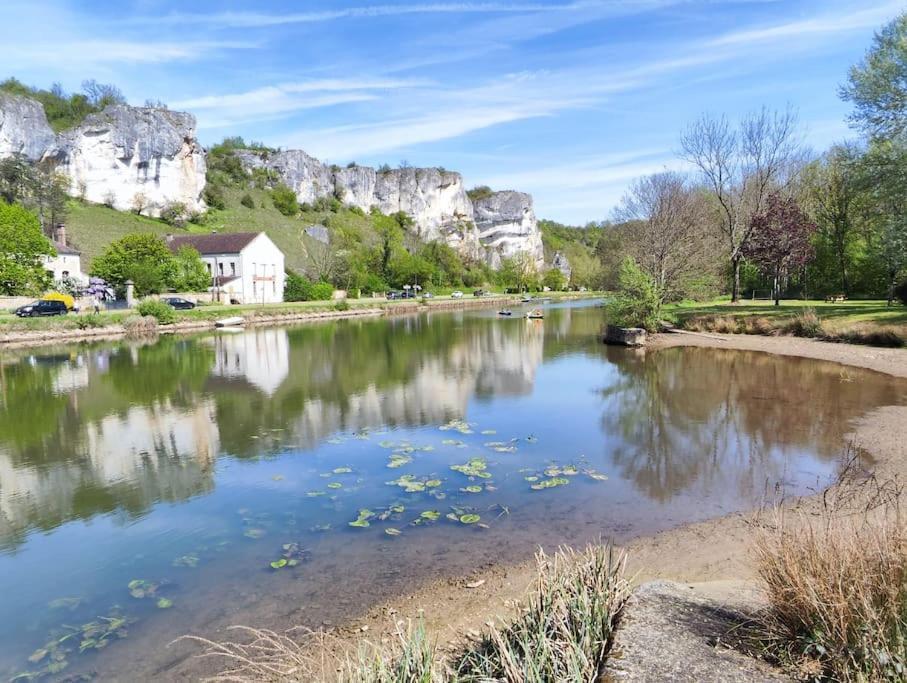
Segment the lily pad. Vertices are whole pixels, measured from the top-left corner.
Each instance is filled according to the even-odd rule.
[[[350,526],[358,528],[365,528],[371,525],[368,520],[375,516],[375,514],[372,510],[365,508],[359,510],[357,519],[348,523]]]
[[[157,600],[156,606],[160,609],[168,609],[173,606],[173,601],[167,598],[162,597]]]
[[[411,456],[399,453],[393,453],[390,458],[386,466],[389,468],[399,468],[413,461]]]
[[[352,469],[349,467],[339,467],[332,470],[333,474],[342,474],[351,473]]]
[[[435,521],[440,518],[440,512],[433,510],[424,511],[420,514],[420,518],[430,521]]]
[[[442,485],[442,481],[439,479],[431,479],[423,483],[428,488],[436,488]]]
[[[541,490],[569,484],[569,480],[561,477],[552,477],[533,484],[529,487],[534,490]]]
[[[472,458],[467,463],[454,465],[450,466],[450,469],[471,477],[490,478],[491,474],[487,472],[487,462],[482,458]]]
[[[481,486],[475,485],[471,485],[459,489],[464,492],[471,493],[481,493],[483,489]]]
[[[481,518],[478,514],[465,514],[459,517],[459,521],[464,524],[473,524],[479,522]]]
[[[332,489],[340,489],[342,488],[342,484],[338,482],[332,482],[327,485],[327,488]]]
[[[273,569],[280,569],[288,565],[288,559],[282,558],[271,562],[270,565]]]
[[[539,477],[537,476],[532,475],[530,476],[526,476],[524,477],[525,481],[530,482],[534,482],[538,481]]]

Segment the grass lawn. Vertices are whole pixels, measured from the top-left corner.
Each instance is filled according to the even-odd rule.
[[[667,306],[664,310],[664,317],[677,324],[694,317],[708,316],[745,317],[757,316],[772,319],[789,319],[809,309],[814,310],[825,327],[832,331],[866,327],[894,327],[907,331],[907,306],[896,303],[889,308],[884,300],[850,301],[842,303],[829,303],[817,300],[782,300],[781,305],[776,307],[769,301],[747,302],[731,305],[728,297],[706,302],[684,302]]]

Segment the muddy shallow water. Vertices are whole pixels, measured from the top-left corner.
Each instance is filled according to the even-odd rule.
[[[907,402],[907,382],[830,363],[747,352],[681,348],[651,352],[606,348],[595,342],[602,311],[593,305],[549,306],[545,320],[499,319],[493,312],[437,313],[398,319],[350,321],[134,343],[78,345],[0,355],[0,677],[25,671],[96,672],[103,680],[169,679],[186,674],[186,646],[166,644],[187,631],[209,635],[234,622],[271,627],[336,625],[381,599],[410,590],[425,577],[463,574],[487,564],[525,560],[538,546],[637,536],[753,506],[778,492],[804,493],[824,485],[834,473],[851,420],[881,405]]]

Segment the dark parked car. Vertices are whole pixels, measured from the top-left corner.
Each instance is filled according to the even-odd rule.
[[[478,289],[473,292],[473,296],[476,297],[481,297],[485,295],[485,291],[481,289]]]
[[[178,310],[190,310],[195,308],[196,304],[188,300],[178,297],[165,297],[160,300]]]
[[[66,315],[68,310],[64,302],[57,300],[39,300],[16,309],[15,314],[20,317],[38,317],[47,316]]]
[[[391,300],[399,299],[403,298],[403,292],[397,291],[388,291],[386,294],[386,299]]]

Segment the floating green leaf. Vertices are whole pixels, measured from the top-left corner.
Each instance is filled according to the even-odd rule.
[[[471,493],[479,493],[483,490],[481,486],[475,485],[471,485],[459,489],[464,492]]]
[[[411,462],[413,458],[408,455],[403,454],[399,453],[392,453],[387,464],[387,468],[398,468]]]
[[[327,488],[332,489],[340,489],[342,488],[342,484],[338,482],[332,482],[327,485]]]
[[[280,569],[286,566],[288,563],[287,559],[283,558],[271,562],[270,565],[273,569]]]
[[[440,518],[440,512],[433,510],[424,511],[420,514],[420,518],[430,521],[435,521]]]
[[[339,467],[332,470],[333,474],[342,474],[351,473],[352,469],[349,467]]]
[[[464,514],[459,517],[459,521],[464,524],[473,524],[479,522],[481,518],[478,514]]]
[[[436,488],[442,485],[442,481],[439,479],[431,479],[423,483],[428,488]]]
[[[364,528],[370,526],[369,521],[367,521],[376,515],[372,510],[365,508],[358,510],[358,516],[356,520],[352,522],[348,525],[359,528]]]
[[[570,480],[560,477],[553,477],[531,485],[530,489],[537,490],[546,489],[568,484]]]
[[[171,599],[161,597],[157,601],[156,606],[160,609],[168,609],[174,605]]]

